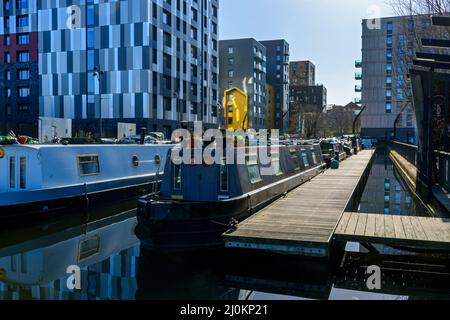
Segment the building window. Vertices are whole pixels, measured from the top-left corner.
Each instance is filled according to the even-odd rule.
[[[28,27],[29,23],[29,20],[27,15],[22,15],[24,16],[18,16],[17,19],[17,26],[20,27]]]
[[[5,52],[4,57],[4,63],[11,63],[11,56],[9,52]]]
[[[393,59],[392,58],[392,49],[387,49],[386,54],[386,58],[389,60]]]
[[[99,163],[99,159],[98,155],[81,155],[83,156],[78,156],[78,161],[79,175],[82,176],[90,176],[99,175],[100,171]]]
[[[5,41],[4,42],[5,46],[10,46],[11,42],[10,44],[10,39],[11,39],[9,35],[6,35],[5,37]]]
[[[22,63],[29,62],[29,52],[25,51],[21,51],[23,52],[18,52],[18,62]]]
[[[18,70],[18,79],[21,80],[29,80],[30,78],[30,71],[26,69],[20,69],[22,70]]]
[[[391,72],[393,67],[392,63],[387,63],[386,66],[386,70],[387,72]]]
[[[17,43],[20,45],[28,45],[29,43],[29,35],[25,34],[19,34],[17,37]]]
[[[234,71],[233,70],[229,70],[228,72],[228,76],[229,78],[233,78],[234,76]]]
[[[228,50],[228,54],[233,54],[234,52],[234,48],[233,47],[229,47]]]
[[[17,107],[19,108],[19,112],[22,113],[29,113],[31,112],[30,105],[26,104],[21,104]]]
[[[393,32],[393,23],[391,22],[387,22],[387,33],[390,34]]]
[[[386,83],[387,85],[391,85],[392,83],[392,76],[387,76],[386,79]]]
[[[11,71],[9,70],[5,70],[5,79],[6,81],[10,81],[11,79]]]
[[[17,0],[16,5],[17,9],[19,10],[28,9],[28,0]]]
[[[387,41],[386,42],[387,46],[392,46],[393,42],[393,38],[392,35],[388,35],[387,37]]]
[[[21,98],[26,98],[30,96],[30,88],[28,87],[19,87],[18,90],[18,96]]]
[[[390,102],[386,102],[385,107],[385,112],[388,113],[392,113],[392,103]]]

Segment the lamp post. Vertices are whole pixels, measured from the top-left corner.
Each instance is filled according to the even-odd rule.
[[[99,130],[100,136],[99,138],[101,139],[103,135],[103,131],[102,114],[102,84],[101,82],[103,74],[104,76],[104,71],[101,70],[99,66],[95,66],[93,75],[96,77],[99,83],[99,92],[100,98],[99,117]]]
[[[217,111],[219,126],[220,129],[223,129],[225,126],[224,120],[225,118],[225,114],[224,109],[221,103],[219,102],[217,102]]]
[[[178,125],[180,125],[181,121],[181,112],[179,102],[179,94],[176,90],[173,94],[173,98],[177,99],[176,100],[176,109],[178,116]]]

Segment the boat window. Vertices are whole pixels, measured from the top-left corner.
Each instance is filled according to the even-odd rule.
[[[100,238],[98,235],[93,237],[81,240],[79,244],[78,261],[80,262],[98,254],[100,249]]]
[[[315,153],[314,150],[311,151],[312,155],[313,163],[314,165],[318,164],[317,158]]]
[[[291,149],[290,151],[291,159],[293,160],[294,166],[294,170],[296,170],[296,171],[300,169],[300,165],[298,157],[296,150],[297,149]]]
[[[249,175],[250,181],[253,184],[257,183],[262,181],[262,180],[257,159],[257,154],[251,154],[247,156],[247,167]]]
[[[182,187],[182,172],[181,165],[175,165],[174,163],[173,168],[173,190],[178,191],[180,191]]]
[[[306,151],[302,151],[302,156],[305,167],[309,167],[310,166]]]
[[[279,176],[283,174],[280,163],[280,157],[279,153],[273,153],[271,156],[271,164],[274,174],[274,175]]]
[[[20,189],[26,189],[26,157],[20,157]]]
[[[139,156],[134,155],[132,158],[132,166],[134,167],[138,167],[140,163],[140,161],[138,157]]]
[[[80,176],[89,176],[98,175],[100,172],[99,162],[99,158],[98,155],[83,155],[78,157],[78,161],[79,171]]]
[[[223,192],[228,192],[229,190],[229,182],[228,167],[225,159],[222,159],[222,161],[220,167],[220,191]]]
[[[14,189],[16,184],[15,178],[15,157],[10,157],[9,160],[9,166],[10,182],[9,182],[11,190],[12,189]]]

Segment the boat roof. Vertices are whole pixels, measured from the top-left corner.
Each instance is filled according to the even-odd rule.
[[[124,148],[138,147],[142,148],[147,147],[145,148],[156,147],[171,147],[176,146],[171,144],[147,144],[143,145],[137,144],[93,144],[71,145],[62,145],[58,144],[52,145],[43,145],[21,144],[14,144],[10,145],[0,145],[1,148],[5,149],[10,148],[14,148],[31,149],[36,150],[57,148],[66,149],[89,148],[103,148],[107,147]]]

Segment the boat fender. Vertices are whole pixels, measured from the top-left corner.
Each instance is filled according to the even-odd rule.
[[[239,223],[236,219],[232,218],[231,219],[229,223],[230,230],[231,229],[236,230],[238,229],[238,225]]]

